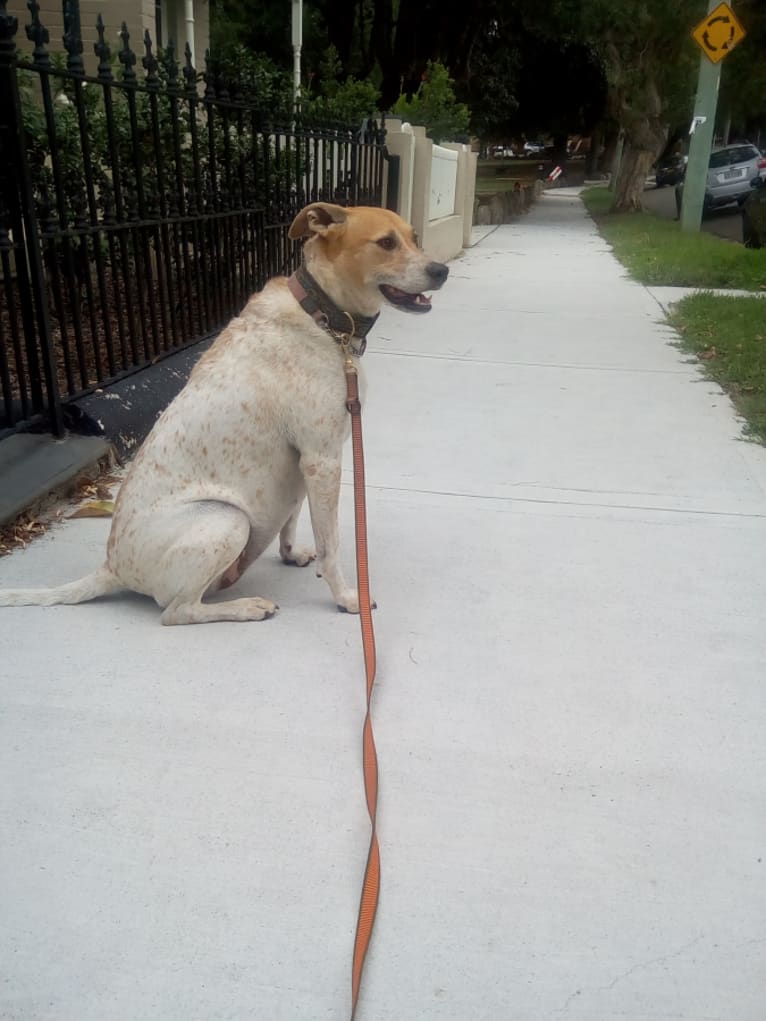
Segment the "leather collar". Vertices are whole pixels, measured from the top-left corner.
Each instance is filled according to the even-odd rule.
[[[371,317],[350,314],[339,308],[320,286],[308,271],[304,263],[302,263],[288,279],[288,287],[295,298],[307,314],[311,316],[319,326],[331,335],[340,344],[348,343],[353,354],[360,358],[366,348],[366,337],[378,318],[377,314]]]

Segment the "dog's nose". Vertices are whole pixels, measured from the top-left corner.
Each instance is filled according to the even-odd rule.
[[[429,262],[426,267],[426,272],[432,280],[435,287],[440,287],[447,279],[449,272],[449,268],[443,264],[435,262]]]

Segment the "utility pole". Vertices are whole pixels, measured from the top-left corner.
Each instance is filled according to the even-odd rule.
[[[728,5],[717,0],[709,0],[707,15],[691,34],[701,49],[699,72],[693,119],[690,128],[690,141],[687,166],[682,194],[681,229],[688,232],[698,232],[701,226],[709,162],[714,133],[722,60],[744,36],[744,31]]]

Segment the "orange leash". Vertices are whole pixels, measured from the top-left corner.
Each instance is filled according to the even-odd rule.
[[[353,952],[352,975],[352,1000],[351,1021],[355,1019],[364,964],[371,938],[378,903],[380,886],[380,859],[376,825],[378,786],[378,765],[371,718],[371,702],[376,670],[376,658],[369,585],[369,572],[367,542],[365,482],[361,414],[356,367],[347,352],[345,367],[347,386],[347,409],[351,415],[352,433],[358,595],[366,679],[366,712],[363,730],[363,767],[365,792],[371,827],[371,836],[361,895]]]

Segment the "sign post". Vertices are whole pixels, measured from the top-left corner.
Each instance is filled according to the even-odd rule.
[[[682,231],[699,232],[702,218],[709,160],[713,138],[720,80],[721,60],[744,38],[745,32],[728,4],[710,0],[707,17],[695,27],[692,36],[702,50],[693,119],[690,128],[690,141],[680,218]]]

